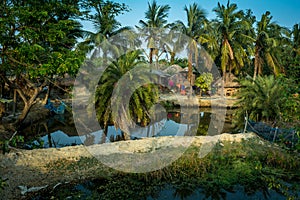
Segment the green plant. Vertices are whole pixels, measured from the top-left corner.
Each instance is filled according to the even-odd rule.
[[[2,179],[4,178],[0,177],[0,193],[2,189],[3,191],[7,185],[6,181],[8,180],[6,179]]]
[[[258,121],[263,121],[268,123],[279,122],[283,121],[288,118],[294,118],[291,116],[297,116],[297,103],[295,103],[299,101],[292,97],[287,88],[293,85],[288,85],[286,81],[280,78],[276,78],[272,75],[269,76],[259,76],[254,81],[252,78],[248,78],[240,80],[241,88],[237,96],[239,99],[238,103],[239,107],[236,113],[235,112],[234,123],[238,125],[244,124],[244,117],[247,116],[249,120]],[[287,112],[293,110],[293,112],[289,113]]]
[[[87,183],[81,183],[81,186],[85,187],[90,199],[96,198],[107,199],[145,199],[150,197],[155,198],[159,198],[159,191],[166,190],[173,190],[175,195],[183,199],[188,197],[200,188],[203,193],[209,198],[216,199],[225,198],[224,190],[230,191],[234,191],[236,185],[243,186],[245,194],[250,195],[258,191],[262,191],[268,194],[268,188],[272,189],[290,199],[296,199],[297,191],[299,191],[299,175],[300,160],[298,156],[276,146],[257,139],[252,139],[239,142],[218,142],[211,152],[205,158],[199,158],[199,146],[192,146],[177,160],[170,165],[162,169],[146,173],[126,173],[107,168],[103,165],[98,165],[97,159],[93,158],[83,158],[78,161],[60,161],[48,167],[58,169],[67,173],[81,168],[88,169],[93,166],[97,166],[99,177]],[[85,194],[72,188],[72,192],[64,191],[68,188],[66,186],[62,192],[58,191],[50,194],[56,197],[64,198],[64,195],[70,195],[76,199],[79,193],[84,198]]]
[[[200,89],[200,95],[201,97],[201,93],[204,92],[211,90],[211,84],[213,80],[213,77],[211,73],[203,73],[198,77],[196,78],[195,82],[195,86],[199,87]]]
[[[0,143],[2,146],[2,152],[3,154],[8,153],[9,153],[10,149],[10,147],[17,147],[19,143],[24,143],[24,136],[18,135],[15,134],[18,132],[15,132],[11,138],[6,140],[0,141]]]
[[[95,104],[97,116],[100,124],[103,128],[105,133],[109,123],[111,123],[117,126],[123,126],[123,130],[125,130],[125,126],[130,126],[130,124],[123,122],[129,122],[133,120],[147,124],[149,121],[149,113],[150,109],[158,99],[158,89],[156,85],[152,84],[146,84],[140,87],[139,83],[143,83],[146,80],[150,81],[151,74],[149,74],[150,69],[146,67],[145,63],[141,61],[142,57],[141,51],[138,50],[129,52],[121,56],[109,66],[104,72],[97,87],[95,95]],[[123,99],[130,96],[129,105],[129,109],[127,109]],[[119,83],[122,77],[123,83]],[[118,114],[112,111],[118,111]],[[113,93],[118,94],[113,96]],[[130,94],[132,90],[134,92]]]
[[[17,147],[18,143],[24,143],[24,136],[18,135],[17,135],[10,140],[10,145],[14,147]]]

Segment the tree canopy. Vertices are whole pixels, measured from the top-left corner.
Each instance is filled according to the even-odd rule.
[[[83,53],[75,48],[77,41],[81,36],[81,24],[76,20],[80,15],[80,9],[77,1],[36,1],[32,0],[20,1],[8,1],[1,2],[1,18],[0,30],[1,34],[0,41],[0,74],[1,78],[12,89],[17,91],[25,104],[23,112],[18,119],[20,124],[25,117],[33,104],[34,104],[37,96],[44,86],[49,85],[49,80],[56,76],[61,76],[67,73],[71,75],[75,75],[79,68],[84,57]]]
[[[164,62],[171,65],[181,60],[183,65],[189,69],[188,78],[191,78],[193,65],[199,65],[203,64],[197,53],[201,49],[205,49],[212,57],[225,81],[226,74],[233,72],[240,78],[250,76],[255,79],[264,75],[274,75],[278,78],[283,76],[289,79],[293,79],[293,84],[299,84],[300,60],[300,34],[299,23],[291,29],[282,26],[272,20],[272,13],[267,11],[257,20],[251,10],[240,10],[237,4],[228,2],[225,6],[219,2],[212,11],[216,14],[215,18],[210,20],[206,18],[207,11],[199,4],[195,3],[183,6],[182,12],[186,12],[187,22],[178,21],[174,22],[168,20],[170,5],[160,5],[155,1],[149,2],[144,17],[135,28],[124,26],[117,20],[117,16],[130,12],[130,8],[124,3],[107,0],[63,0],[44,0],[40,1],[32,0],[3,0],[0,4],[0,77],[1,98],[6,98],[3,88],[8,86],[11,91],[16,91],[24,103],[23,113],[19,118],[18,123],[22,122],[44,86],[50,85],[57,77],[61,77],[67,74],[72,76],[77,74],[79,68],[87,55],[102,53],[104,59],[98,62],[105,65],[114,54],[119,57],[127,51],[119,46],[109,46],[109,40],[126,29],[130,35],[124,43],[129,43],[135,49],[142,49],[139,34],[145,35],[148,51],[143,51],[138,57],[149,58],[143,61],[152,64],[154,55],[159,63],[159,50],[170,56],[171,60],[166,55]],[[187,45],[186,58],[177,57],[176,52],[182,50],[184,41],[180,38],[172,38],[172,34],[179,32],[179,31],[191,38],[191,43]],[[82,31],[82,23],[90,21],[94,26],[94,30]],[[169,37],[158,32],[153,32],[154,28],[170,28]],[[117,73],[122,63],[114,63],[116,71],[109,74]],[[166,39],[164,44],[156,44],[162,36]],[[135,113],[140,119],[142,115],[140,112]],[[138,110],[138,106],[132,108]],[[295,89],[294,93],[300,92]]]

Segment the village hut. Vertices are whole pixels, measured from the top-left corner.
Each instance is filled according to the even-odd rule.
[[[212,84],[217,87],[217,94],[222,94],[227,97],[231,97],[235,95],[241,86],[240,85],[237,80],[238,80],[237,78],[234,74],[230,73],[226,74],[226,81],[224,84],[223,82],[223,78],[222,77],[217,80],[217,81]],[[222,87],[222,83],[223,85],[223,89]]]

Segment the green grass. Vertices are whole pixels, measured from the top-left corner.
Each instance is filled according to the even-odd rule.
[[[192,146],[186,151],[182,157],[163,169],[147,173],[125,173],[115,170],[109,169],[110,173],[101,173],[108,170],[100,167],[98,175],[93,181],[89,181],[84,184],[91,183],[87,186],[89,193],[84,197],[85,192],[73,191],[79,197],[76,199],[97,199],[100,195],[102,199],[144,199],[150,196],[155,198],[160,191],[167,186],[173,187],[179,194],[182,198],[188,196],[199,188],[203,189],[203,193],[215,199],[222,198],[222,191],[233,191],[235,186],[239,185],[243,186],[245,194],[252,194],[258,191],[267,191],[269,188],[283,195],[288,199],[296,199],[299,191],[300,171],[300,159],[298,155],[287,151],[277,146],[267,143],[263,144],[256,140],[238,142],[237,143],[223,142],[216,145],[212,152],[203,158],[199,158],[199,147]],[[83,165],[93,166],[97,163],[91,158],[85,158],[62,168],[72,170],[75,164],[81,163]],[[59,191],[55,191],[55,195],[66,193],[67,185]]]

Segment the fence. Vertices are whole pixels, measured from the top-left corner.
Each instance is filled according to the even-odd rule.
[[[260,122],[256,122],[245,119],[246,122],[245,127],[245,131],[252,132],[256,133],[258,135],[264,139],[273,142],[284,142],[287,146],[292,147],[298,142],[299,138],[300,137],[296,134],[296,130],[292,129],[280,129],[277,127],[272,127],[264,123]]]

